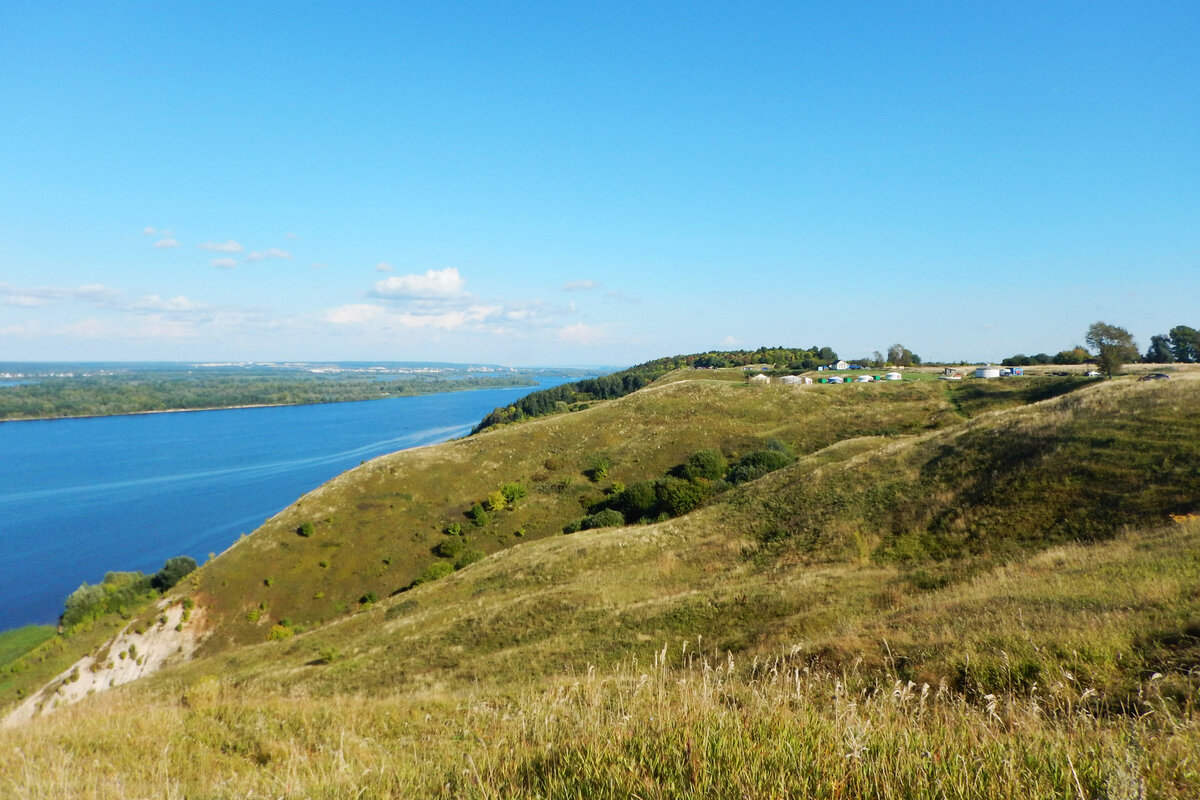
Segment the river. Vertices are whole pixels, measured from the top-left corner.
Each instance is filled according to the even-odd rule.
[[[107,571],[157,571],[169,556],[188,555],[203,563],[308,491],[366,459],[398,450],[464,436],[486,413],[533,391],[536,387],[468,391],[359,402],[0,423],[0,631],[25,624],[56,622],[65,596],[85,582],[98,583]],[[572,379],[542,379],[541,388]]]

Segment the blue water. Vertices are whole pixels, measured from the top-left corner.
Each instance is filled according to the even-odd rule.
[[[397,450],[465,436],[486,413],[534,390],[527,388],[483,390],[349,403],[8,423],[0,423],[0,631],[25,624],[56,622],[65,597],[83,582],[98,583],[107,571],[157,571],[168,557],[188,554],[202,564],[210,553],[222,551],[309,490],[366,459]],[[541,386],[558,385],[570,378],[542,379]]]

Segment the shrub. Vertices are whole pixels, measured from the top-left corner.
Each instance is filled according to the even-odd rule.
[[[175,586],[181,579],[196,569],[197,565],[196,561],[188,556],[177,556],[167,560],[164,565],[150,580],[151,586],[159,591],[164,593]]]
[[[445,528],[445,533],[452,536],[457,536],[461,535],[462,527],[460,523],[456,522],[452,522]]]
[[[611,464],[610,460],[605,456],[594,456],[590,461],[587,468],[584,473],[591,481],[596,482],[602,481],[607,477]]]
[[[778,449],[764,449],[747,454],[731,469],[728,478],[729,482],[736,484],[755,479],[770,472],[786,466],[794,461],[794,457]]]
[[[513,505],[520,499],[527,495],[527,491],[525,487],[518,483],[510,483],[503,486],[500,491],[508,504]]]
[[[625,519],[633,521],[655,517],[659,511],[659,500],[654,481],[643,481],[631,485],[623,490],[612,502],[612,507],[622,512]]]
[[[684,466],[682,472],[682,477],[692,480],[698,479],[717,480],[723,478],[729,470],[728,462],[720,451],[715,449],[704,449],[692,455]]]
[[[487,555],[483,552],[475,549],[466,549],[460,553],[454,563],[454,569],[461,569],[482,559]]]
[[[434,554],[443,558],[453,559],[463,551],[464,545],[460,539],[455,538],[445,540],[440,542],[432,549]]]
[[[268,641],[278,641],[285,640],[292,637],[295,632],[293,628],[282,624],[276,624],[269,631],[267,637]]]
[[[508,501],[503,492],[498,490],[489,493],[485,501],[485,504],[488,511],[495,512],[501,511],[507,507]]]
[[[490,515],[481,503],[475,503],[467,513],[467,515],[471,520],[474,525],[481,527],[487,524],[490,520]]]
[[[583,518],[580,524],[580,528],[584,530],[591,529],[608,527],[621,526],[625,524],[625,519],[619,510],[609,508],[590,515]]]
[[[581,530],[582,520],[574,520],[563,527],[563,534],[572,534]]]
[[[295,530],[299,536],[307,538],[312,536],[314,532],[314,527],[312,521],[306,521]]]
[[[696,482],[669,477],[657,483],[657,492],[660,507],[672,516],[679,516],[687,513],[698,507],[705,500],[706,493],[703,487]]]
[[[318,650],[318,656],[315,662],[323,664],[331,664],[342,658],[342,651],[331,645],[323,647]]]
[[[358,602],[362,605],[369,605],[378,602],[378,595],[373,591],[369,591],[360,597]]]
[[[418,586],[424,583],[438,580],[450,574],[454,571],[454,567],[450,562],[444,561],[436,561],[424,570],[424,572],[417,579],[413,581],[412,586]]]

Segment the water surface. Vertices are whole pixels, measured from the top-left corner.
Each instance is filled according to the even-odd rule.
[[[199,562],[224,549],[309,490],[362,461],[392,451],[465,436],[486,413],[534,390],[525,388],[483,390],[349,403],[0,423],[0,629],[56,621],[65,596],[84,582],[98,583],[107,571],[137,570],[152,574],[171,556],[188,554]],[[543,379],[541,386],[555,385],[571,379]]]

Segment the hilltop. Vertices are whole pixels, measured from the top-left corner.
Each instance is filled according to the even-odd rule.
[[[794,387],[747,385],[741,368],[666,371],[625,396],[497,419],[472,438],[376,458],[304,497],[181,583],[163,606],[133,621],[123,643],[175,637],[195,653],[142,680],[0,734],[1,790],[25,795],[155,793],[165,782],[183,794],[258,796],[445,794],[449,796],[790,796],[1084,796],[1194,796],[1200,777],[1188,756],[1200,746],[1195,716],[1200,658],[1200,375],[1179,370],[1171,381],[1095,381],[1072,375],[1005,380]],[[578,530],[607,511],[628,523]],[[102,685],[110,655],[88,661]],[[54,751],[62,772],[38,767]],[[90,766],[99,749],[113,766]]]

